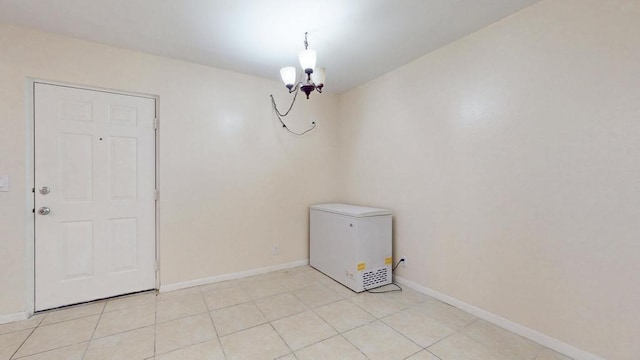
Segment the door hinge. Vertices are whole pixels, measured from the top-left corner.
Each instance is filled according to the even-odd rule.
[[[154,118],[154,123],[153,121],[154,126],[154,130],[155,129],[157,130],[159,126],[159,122],[158,118]]]
[[[154,200],[158,200],[159,198],[159,191],[160,190],[156,189],[154,191]]]

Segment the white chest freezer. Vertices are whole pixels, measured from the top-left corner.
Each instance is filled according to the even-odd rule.
[[[344,204],[319,204],[310,206],[310,265],[356,292],[359,292],[392,283],[392,214],[390,210]]]

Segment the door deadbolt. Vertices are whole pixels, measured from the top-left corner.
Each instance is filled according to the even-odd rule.
[[[45,195],[50,193],[50,188],[46,186],[44,186],[40,188],[39,191],[41,194]]]

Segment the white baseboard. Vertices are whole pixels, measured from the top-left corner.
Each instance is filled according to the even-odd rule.
[[[8,314],[4,315],[0,315],[0,324],[3,324],[28,319],[28,315],[27,312],[19,312],[21,313]]]
[[[461,301],[457,299],[398,276],[392,276],[396,282],[439,300],[469,313],[475,316],[526,338],[560,353],[577,360],[605,360],[600,357],[570,345],[532,329],[526,327],[474,306]]]
[[[159,291],[162,292],[167,292],[191,287],[205,285],[225,281],[237,279],[271,272],[295,267],[308,265],[309,259],[271,266],[254,269],[233,273],[198,279],[164,285],[161,284]]]

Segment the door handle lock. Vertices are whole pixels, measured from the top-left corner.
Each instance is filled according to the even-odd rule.
[[[38,209],[38,214],[43,215],[48,215],[50,212],[51,211],[49,207],[42,207]]]

